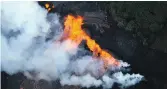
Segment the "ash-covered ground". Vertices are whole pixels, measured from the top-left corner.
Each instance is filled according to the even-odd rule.
[[[55,8],[51,9],[50,13],[56,12],[59,13],[62,19],[68,14],[79,15],[84,16],[85,20],[83,28],[88,29],[92,29],[87,31],[93,39],[95,39],[98,44],[104,49],[110,50],[114,54],[119,58],[123,60],[128,62],[131,66],[132,70],[130,71],[133,73],[139,73],[145,76],[145,80],[131,87],[126,89],[167,89],[167,64],[166,66],[167,60],[167,14],[166,10],[167,8],[167,2],[48,2],[54,4]],[[32,80],[30,80],[25,77],[20,73],[12,76],[7,75],[3,72],[1,76],[2,78],[2,89],[19,89],[21,86],[25,89],[85,89],[78,86],[61,86],[57,80],[51,83],[47,83],[46,81],[42,80],[37,82]],[[42,7],[47,2],[39,2]],[[116,84],[112,89],[119,89]]]

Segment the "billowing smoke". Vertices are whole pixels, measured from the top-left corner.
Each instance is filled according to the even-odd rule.
[[[2,67],[1,71],[4,71],[11,75],[20,72],[24,73],[27,77],[35,80],[44,79],[49,81],[51,80],[55,80],[59,79],[62,85],[77,85],[87,87],[96,86],[94,87],[102,86],[105,88],[111,88],[114,83],[118,83],[123,87],[127,87],[135,84],[142,80],[143,76],[138,74],[123,74],[120,67],[119,69],[113,67],[108,72],[103,69],[103,61],[96,59],[89,55],[89,52],[88,52],[82,48],[77,47],[74,43],[69,40],[66,40],[62,42],[58,40],[61,36],[63,31],[63,27],[59,21],[59,17],[56,13],[54,14],[48,14],[46,10],[38,5],[38,3],[34,2],[2,2],[1,13],[2,18],[1,19],[1,50],[2,52],[1,57],[1,61]],[[121,66],[124,67],[129,66],[129,64],[121,62]],[[74,46],[73,49],[70,49],[69,46]],[[115,70],[117,69],[117,73]],[[110,73],[112,70],[112,74]]]

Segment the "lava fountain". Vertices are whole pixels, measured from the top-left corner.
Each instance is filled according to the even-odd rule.
[[[95,57],[99,57],[99,59],[103,60],[104,64],[104,68],[106,69],[109,65],[116,66],[118,66],[120,64],[118,60],[117,60],[109,53],[101,48],[95,41],[96,40],[91,39],[91,37],[82,29],[83,21],[83,17],[79,16],[75,16],[77,17],[70,15],[68,15],[65,19],[64,26],[64,30],[63,35],[60,40],[62,41],[65,40],[70,40],[76,44],[77,44],[77,47],[84,39],[86,42],[86,44],[91,51],[93,52],[93,56]]]

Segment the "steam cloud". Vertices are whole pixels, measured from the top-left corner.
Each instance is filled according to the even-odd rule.
[[[59,17],[56,13],[54,14],[47,14],[47,10],[41,7],[35,2],[2,2],[1,15],[2,16],[1,21],[1,50],[2,52],[1,57],[1,61],[2,67],[1,71],[4,71],[11,75],[20,72],[24,73],[28,78],[39,80],[40,79],[51,80],[55,80],[60,79],[60,83],[63,85],[79,85],[84,87],[88,87],[95,86],[97,87],[102,85],[105,88],[111,88],[114,83],[118,83],[123,87],[127,87],[135,84],[142,80],[143,76],[139,74],[124,74],[121,72],[114,72],[115,69],[112,69],[113,74],[110,74],[107,72],[102,71],[103,62],[97,59],[94,59],[91,55],[86,55],[87,51],[82,48],[76,47],[75,49],[71,49],[67,51],[69,45],[75,47],[75,44],[68,40],[61,42],[58,41],[58,38],[61,37],[63,31],[62,26],[59,22]],[[127,63],[122,62],[121,66],[124,67],[129,66]],[[45,40],[49,38],[51,40]]]

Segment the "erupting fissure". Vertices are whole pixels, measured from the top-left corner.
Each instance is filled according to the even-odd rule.
[[[103,59],[104,64],[104,68],[106,68],[110,65],[113,65],[118,66],[120,64],[119,61],[114,58],[111,54],[104,50],[100,48],[100,46],[94,41],[96,40],[91,39],[91,37],[83,30],[81,26],[83,25],[83,17],[79,16],[73,17],[75,16],[69,15],[65,18],[64,27],[64,32],[62,37],[61,40],[67,40],[67,39],[72,41],[73,42],[77,44],[77,46],[83,41],[81,40],[85,40],[88,47],[93,53],[94,58],[95,57],[99,57],[102,61]]]

